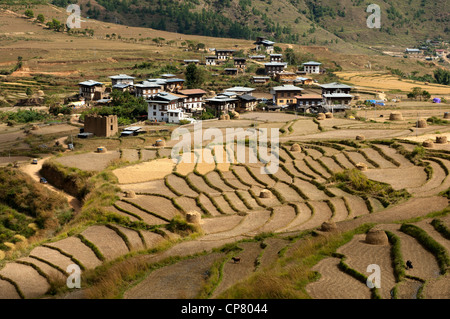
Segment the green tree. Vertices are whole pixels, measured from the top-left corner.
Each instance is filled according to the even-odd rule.
[[[193,63],[190,63],[186,69],[185,74],[187,88],[191,89],[193,88],[197,88],[203,84],[204,80],[204,72]]]
[[[44,23],[45,19],[44,15],[43,14],[39,14],[37,17],[37,21],[41,23]]]
[[[29,18],[33,18],[34,17],[34,13],[31,9],[27,9],[24,14],[25,14],[25,16]]]
[[[28,86],[26,90],[26,94],[29,98],[30,97],[33,95],[33,92],[31,88],[29,87]]]

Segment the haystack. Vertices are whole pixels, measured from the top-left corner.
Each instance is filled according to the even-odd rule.
[[[444,119],[450,119],[450,113],[449,112],[445,112],[444,115]]]
[[[333,113],[329,112],[328,112],[326,114],[325,112],[325,117],[328,118],[333,118]]]
[[[219,120],[230,120],[230,118],[229,114],[222,114],[221,116],[220,114]]]
[[[385,231],[377,229],[370,229],[366,234],[365,242],[369,244],[376,245],[385,245],[389,244],[389,241]]]
[[[39,89],[36,93],[36,96],[39,97],[44,97],[45,95],[44,91],[40,90]]]
[[[135,192],[131,190],[127,190],[129,191],[124,191],[124,193],[125,197],[130,198],[135,198],[136,196]]]
[[[336,223],[331,221],[326,222],[328,221],[322,223],[320,230],[327,232],[329,232],[333,231],[337,229]]]
[[[0,261],[4,259],[5,258],[5,254],[1,249],[0,251]]]
[[[155,146],[160,147],[164,147],[165,145],[165,140],[162,139],[158,139],[155,144]]]
[[[446,144],[447,142],[447,136],[436,136],[436,143],[441,144]]]
[[[258,197],[263,198],[271,198],[272,196],[272,194],[269,190],[265,189],[264,189],[260,192],[260,196]]]
[[[326,116],[324,113],[318,113],[317,118],[317,120],[325,120]]]
[[[394,121],[402,121],[403,119],[403,117],[401,113],[396,111],[395,111],[390,114],[389,120]]]
[[[32,125],[31,128],[31,130],[35,130],[35,131],[40,129],[41,128],[37,125]]]
[[[429,148],[433,148],[434,146],[434,142],[431,140],[425,140],[422,144],[423,147]]]
[[[356,140],[360,141],[364,141],[365,140],[365,136],[363,135],[357,135],[356,138]]]
[[[299,144],[296,143],[292,145],[290,149],[291,152],[298,152],[302,150]]]
[[[361,171],[367,171],[368,167],[365,163],[360,162],[356,164],[356,168]]]
[[[421,128],[425,128],[427,127],[427,123],[425,119],[419,119],[416,124],[416,127]]]
[[[97,148],[97,153],[106,153],[107,151],[107,149],[103,146],[101,146]]]
[[[190,212],[186,213],[186,220],[188,223],[199,224],[202,222],[201,219],[201,214],[199,212],[195,211],[188,211]]]

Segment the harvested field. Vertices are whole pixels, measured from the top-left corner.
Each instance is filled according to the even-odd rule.
[[[248,168],[253,175],[255,176],[255,180],[260,181],[266,185],[268,185],[266,187],[270,188],[274,186],[276,182],[267,174],[262,174],[261,172],[261,168],[257,167],[248,167]]]
[[[217,187],[223,191],[223,192],[234,191],[234,189],[225,184],[225,183],[221,178],[219,174],[215,171],[212,171],[205,175],[205,176],[210,183],[216,187]]]
[[[322,260],[311,269],[318,272],[322,275],[318,281],[309,284],[305,287],[307,292],[313,299],[370,299],[371,294],[368,287],[356,279],[342,272],[338,269],[338,265],[341,259],[335,258],[327,258]]]
[[[135,193],[139,193],[158,194],[171,197],[176,197],[177,195],[172,192],[165,184],[164,180],[160,179],[161,180],[157,180],[140,183],[127,184],[121,185],[122,190],[126,191],[127,190],[131,190],[135,192]],[[170,174],[167,178],[174,176],[174,175]]]
[[[295,121],[292,127],[293,131],[294,132],[289,135],[302,135],[318,133],[320,132],[317,125],[310,119],[302,119]]]
[[[231,202],[234,207],[240,212],[244,212],[248,211],[248,209],[243,202],[235,193],[236,192],[227,192],[223,193],[223,196],[226,196],[229,202]]]
[[[255,269],[255,261],[261,251],[259,243],[250,242],[248,243],[242,243],[238,245],[245,250],[237,255],[241,258],[241,262],[235,264],[231,260],[225,263],[223,270],[223,278],[214,292],[211,298],[217,298],[223,292],[234,284],[248,277]]]
[[[61,253],[56,250],[52,249],[42,246],[38,246],[31,251],[29,255],[31,257],[36,257],[42,260],[44,260],[56,266],[65,271],[66,271],[67,267],[72,264],[74,263],[71,259],[66,256],[62,255]]]
[[[337,160],[341,165],[347,169],[352,169],[356,167],[345,157],[343,153],[338,153],[340,154],[336,154],[335,156]]]
[[[361,150],[361,151],[365,153],[368,157],[369,158],[374,161],[379,165],[379,168],[383,169],[392,168],[396,168],[396,166],[392,163],[384,158],[375,150],[371,148],[365,148]]]
[[[333,173],[343,171],[343,168],[338,165],[332,158],[325,156],[324,156],[320,159]]]
[[[162,148],[158,150],[158,156],[162,158],[171,158],[171,154],[172,150],[171,148]]]
[[[382,150],[382,152],[395,160],[399,163],[400,163],[400,168],[410,167],[414,165],[407,159],[401,155],[397,153],[397,152],[395,149],[385,145],[379,144],[375,145]]]
[[[150,225],[156,225],[167,224],[167,222],[157,217],[147,213],[128,203],[121,201],[117,201],[115,204],[119,207],[138,216],[142,219],[143,222]],[[134,217],[128,214],[125,216],[130,216],[130,219]]]
[[[282,231],[293,231],[300,230],[301,226],[306,222],[312,217],[312,214],[310,208],[304,203],[296,203],[297,206],[299,211],[295,218],[286,228],[278,230],[281,232]]]
[[[124,299],[193,299],[199,294],[208,276],[208,271],[212,266],[214,262],[224,257],[224,253],[215,253],[180,261],[172,265],[158,269],[150,273],[143,282],[127,291],[124,295]],[[150,285],[153,289],[148,289]]]
[[[369,275],[367,271],[368,264],[376,264],[380,266],[382,276],[381,277],[381,283],[380,294],[383,299],[391,299],[390,291],[395,285],[394,271],[392,267],[392,262],[390,254],[391,249],[390,245],[372,245],[365,242],[365,234],[356,234],[350,242],[338,248],[337,252],[344,254],[347,258],[345,261],[348,266],[363,274]]]
[[[261,208],[256,201],[247,190],[239,190],[237,191],[244,200],[250,205],[253,210],[257,209],[261,209]]]
[[[295,159],[294,164],[300,172],[304,173],[306,178],[310,178],[307,176],[313,176],[313,178],[320,182],[324,181],[324,179],[319,175],[312,171],[306,164],[303,160],[296,160]]]
[[[196,211],[200,213],[201,214],[203,214],[203,212],[199,206],[197,206],[195,199],[190,198],[182,196],[183,197],[179,197],[175,198],[175,202],[181,206],[184,210],[186,212],[192,211]]]
[[[134,216],[131,215],[121,211],[116,208],[117,207],[111,206],[107,206],[109,207],[105,207],[105,209],[107,213],[111,213],[116,214],[123,217],[131,219],[129,220],[131,221],[138,221],[139,219]],[[117,201],[116,204],[118,203]]]
[[[268,198],[261,198],[260,195],[261,191],[266,188],[264,188],[256,186],[252,186],[251,190],[258,199],[258,202],[267,207],[273,207],[281,204],[280,202],[274,194],[272,194],[272,196]]]
[[[226,231],[229,231],[234,228],[240,223],[241,223],[244,217],[237,215],[229,215],[227,216],[223,215],[215,218],[207,218],[203,219],[203,223],[201,226],[203,231],[207,234],[211,234],[218,233]]]
[[[305,200],[292,188],[288,185],[284,183],[278,182],[274,187],[283,197],[287,202],[300,202]]]
[[[293,184],[297,186],[309,199],[314,200],[322,200],[329,199],[329,197],[321,190],[320,190],[314,185],[301,179],[295,178]]]
[[[197,158],[197,162],[196,169],[199,173],[203,175],[208,173],[214,170],[216,166],[215,160],[210,149],[204,149],[200,150],[195,150],[201,154],[202,158]]]
[[[448,254],[450,254],[450,240],[449,240],[444,237],[430,224],[431,220],[430,219],[427,219],[413,224],[415,225],[422,229],[431,237],[437,242],[443,246],[447,251]]]
[[[128,199],[130,202],[134,203],[147,210],[158,215],[167,219],[172,219],[175,215],[179,215],[179,211],[174,207],[171,201],[165,198],[159,196],[143,195],[139,195],[135,198]]]
[[[161,179],[170,174],[175,166],[174,162],[170,159],[157,159],[153,161],[140,163],[135,165],[117,169],[112,172],[117,176],[120,184],[124,184],[144,182],[149,181]]]
[[[284,205],[286,206],[281,206],[274,208],[272,215],[269,221],[260,228],[257,232],[276,232],[281,229],[288,227],[290,223],[294,220],[296,216],[294,208],[288,205]]]
[[[304,135],[297,138],[299,141],[320,140],[350,139],[354,139],[356,134],[360,134],[364,135],[368,139],[387,139],[397,137],[404,137],[412,133],[407,129],[392,129],[388,130],[376,129],[367,129],[361,128],[356,131],[353,129],[346,129],[334,130],[320,133]],[[322,123],[326,121],[320,122]]]
[[[446,177],[447,177],[444,171],[441,166],[437,163],[432,161],[428,161],[433,170],[433,174],[430,180],[429,180],[425,183],[424,184],[417,187],[412,186],[408,186],[407,190],[412,193],[417,194],[417,196],[427,196],[426,193],[430,193],[431,192],[435,193],[439,193],[439,189],[437,192],[433,191],[438,188],[443,182]]]
[[[381,182],[390,184],[394,190],[399,190],[404,188],[413,187],[419,187],[427,182],[427,177],[423,167],[413,166],[408,168],[398,169],[370,169],[363,172],[369,179]]]
[[[0,275],[7,278],[11,280],[18,285],[25,298],[29,299],[38,298],[45,294],[50,287],[46,279],[39,274],[35,269],[30,266],[20,264],[16,263],[7,263],[4,268],[0,270]],[[14,298],[17,296],[17,292],[10,290],[13,296],[8,296],[8,298]]]
[[[268,238],[263,241],[267,246],[264,249],[263,254],[260,259],[260,263],[259,268],[261,269],[272,264],[278,259],[279,255],[279,251],[287,245],[290,243],[287,240],[275,238]]]
[[[316,228],[320,226],[323,222],[328,221],[332,218],[332,213],[329,207],[325,202],[317,201],[310,201],[309,203],[314,209],[314,213],[313,213],[311,218],[300,226],[299,225],[298,229],[303,230]]]
[[[51,243],[47,245],[58,248],[67,253],[71,255],[75,258],[80,261],[83,266],[88,269],[92,269],[100,265],[101,261],[97,258],[91,249],[81,242],[80,238],[74,237],[70,237]]]
[[[441,276],[438,278],[429,280],[425,286],[423,293],[424,294],[424,298],[429,299],[449,299],[450,293],[450,277],[448,273],[445,275]]]
[[[422,285],[422,283],[418,281],[406,278],[401,282],[397,284],[397,299],[417,299],[417,294],[419,289]]]
[[[141,234],[145,241],[145,244],[148,250],[155,247],[166,239],[160,235],[149,231],[141,230]]]
[[[310,148],[305,147],[305,153],[307,153],[307,156],[312,159],[314,160],[322,157],[324,155],[316,149]]]
[[[436,260],[433,254],[426,250],[415,238],[408,235],[400,231],[399,230],[400,226],[391,224],[389,225],[382,225],[382,230],[388,230],[392,232],[399,237],[401,244],[401,251],[404,261],[411,260],[413,264],[413,269],[406,270],[407,274],[418,277],[422,279],[428,279],[435,278],[439,276],[439,268]]]
[[[66,275],[62,273],[58,270],[50,265],[46,263],[30,257],[24,257],[17,260],[18,262],[22,262],[34,264],[37,267],[45,274],[50,278],[53,280],[60,280],[65,281],[67,277]]]
[[[0,278],[0,299],[20,299],[20,297],[15,288],[12,284],[5,280],[1,280]]]
[[[277,171],[277,172],[273,174],[273,175],[281,181],[283,181],[289,184],[291,184],[293,181],[292,177],[290,176],[280,167]],[[291,165],[293,165],[291,161],[289,168],[290,167],[291,168],[295,170],[295,168]],[[290,172],[293,173],[295,176],[295,173],[300,174],[296,171],[294,172]],[[288,168],[289,172],[291,170]]]
[[[137,251],[145,249],[145,246],[138,232],[134,230],[118,225],[114,225],[118,230],[126,236],[131,247],[130,246],[130,251]]]
[[[254,185],[262,187],[266,187],[265,186],[259,183],[249,174],[244,166],[233,166],[232,170],[239,176],[239,179],[248,184]]]
[[[139,154],[137,149],[122,149],[122,153],[121,158],[123,161],[134,162],[139,161]]]
[[[381,202],[378,200],[374,198],[370,197],[368,197],[368,199],[373,209],[373,212],[377,212],[385,209]]]
[[[94,152],[72,155],[64,156],[55,158],[55,160],[65,166],[70,167],[74,167],[82,170],[89,171],[100,171],[104,169],[114,161],[120,159],[120,153],[117,151],[108,151],[105,153],[98,153]]]
[[[214,196],[212,197],[214,201],[215,201],[217,205],[223,212],[223,213],[228,215],[237,213],[230,207],[230,206],[228,202],[224,199],[223,195],[217,195],[219,196]]]
[[[202,194],[199,195],[199,200],[200,204],[202,204],[212,217],[213,216],[218,216],[222,214],[217,210],[217,209],[206,195]]]
[[[222,172],[223,177],[228,183],[232,185],[238,189],[245,190],[249,189],[249,186],[247,186],[241,183],[231,171],[226,171],[228,172]]]
[[[344,197],[348,204],[350,208],[350,212],[349,217],[353,218],[359,216],[369,214],[369,212],[367,206],[365,202],[362,198],[352,195],[341,190],[337,188],[329,188],[330,191],[334,194],[339,197]]]
[[[346,153],[353,162],[357,164],[358,163],[362,163],[366,164],[368,168],[374,168],[374,166],[365,159],[364,156],[356,152],[348,151]]]
[[[167,176],[167,181],[171,188],[173,188],[177,193],[182,194],[185,196],[192,197],[197,197],[198,193],[191,189],[184,179],[173,174],[171,174]]]
[[[334,222],[338,222],[344,220],[348,218],[349,214],[346,207],[343,199],[334,197],[336,198],[330,198],[330,201],[335,208],[335,210],[334,215],[332,219]]]
[[[91,226],[81,233],[81,235],[96,246],[107,260],[112,260],[123,255],[127,254],[129,251],[126,245],[120,236],[113,230],[105,226],[99,226],[95,225]]]
[[[218,191],[208,186],[202,177],[197,175],[193,173],[191,173],[186,177],[194,186],[194,187],[198,189],[202,192],[208,193],[209,194],[213,196],[221,194]]]
[[[318,163],[318,162],[307,157],[304,160],[309,166],[320,174],[323,178],[327,179],[332,176]]]
[[[143,161],[147,161],[155,159],[157,156],[157,150],[142,149],[140,150],[141,154],[141,160]]]

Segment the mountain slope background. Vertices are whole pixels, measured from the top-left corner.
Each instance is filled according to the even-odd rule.
[[[428,38],[440,38],[448,39],[450,35],[450,26],[449,0],[428,1],[424,0],[380,0],[374,1],[350,0],[189,0],[48,0],[58,6],[65,7],[71,2],[81,4],[82,12],[91,18],[133,26],[146,27],[173,32],[220,37],[253,39],[260,34],[278,42],[293,43],[304,45],[321,45],[338,46],[340,41],[360,43],[364,45],[385,45],[394,44],[413,45]],[[381,9],[381,29],[371,29],[365,24],[370,13],[366,12],[367,6],[372,3],[378,4]]]

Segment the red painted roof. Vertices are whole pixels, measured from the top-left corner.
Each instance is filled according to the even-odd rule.
[[[188,95],[201,94],[206,94],[206,92],[200,89],[187,89],[178,91],[180,93],[184,95]]]

